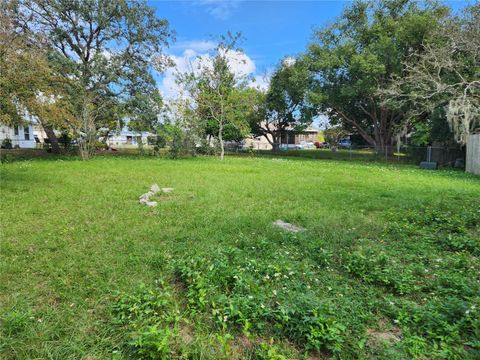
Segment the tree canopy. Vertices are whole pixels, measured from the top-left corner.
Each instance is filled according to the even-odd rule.
[[[230,64],[229,53],[241,54],[241,50],[236,46],[241,35],[228,33],[221,40],[211,54],[198,58],[197,67],[193,68],[189,72],[178,74],[178,83],[182,85],[192,100],[189,105],[193,106],[191,113],[203,123],[203,136],[213,135],[218,141],[220,146],[220,157],[223,161],[225,151],[224,147],[225,135],[232,137],[230,138],[244,137],[249,131],[247,119],[245,116],[248,110],[249,96],[250,92],[246,91],[247,76],[233,71]]]
[[[328,116],[332,123],[340,123],[348,130],[359,133],[370,145],[382,151],[392,145],[392,140],[396,132],[402,128],[407,120],[404,115],[404,109],[392,108],[383,104],[377,90],[386,88],[390,85],[393,76],[402,74],[404,70],[403,62],[421,51],[425,43],[432,41],[432,33],[439,25],[442,18],[448,14],[448,9],[435,3],[420,4],[414,1],[398,0],[379,1],[358,1],[346,9],[341,17],[331,25],[315,32],[314,38],[307,51],[306,58],[310,65],[314,82],[314,86],[310,99],[318,106],[319,110]]]
[[[385,103],[394,107],[406,109],[406,116],[412,123],[430,114],[429,123],[421,122],[418,127],[427,126],[433,132],[443,125],[438,118],[439,113],[444,115],[440,118],[445,124],[447,119],[455,139],[460,145],[465,145],[467,136],[480,131],[480,4],[467,7],[461,16],[454,16],[444,19],[441,26],[435,29],[434,34],[436,41],[424,44],[420,53],[405,60],[405,71],[397,76],[388,88],[379,91],[385,98]]]
[[[173,37],[167,20],[157,18],[153,10],[143,1],[120,0],[116,1],[100,0],[22,0],[20,4],[20,15],[28,20],[27,24],[30,31],[43,33],[54,54],[52,60],[72,81],[70,96],[78,126],[75,130],[80,134],[80,150],[84,158],[91,156],[98,128],[104,126],[107,119],[111,119],[117,106],[121,105],[123,114],[129,117],[134,124],[150,124],[156,120],[160,98],[152,72],[152,63],[160,72],[169,63],[161,52]]]
[[[286,59],[280,64],[272,75],[269,88],[263,95],[260,91],[256,96],[256,104],[255,111],[251,114],[250,121],[252,132],[258,136],[264,136],[270,143],[274,150],[278,149],[283,134],[288,130],[299,130],[311,124],[315,111],[308,98],[308,94],[312,82],[308,69],[307,63],[303,60],[298,60]]]

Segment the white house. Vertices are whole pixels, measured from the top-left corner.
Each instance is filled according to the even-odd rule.
[[[19,125],[11,127],[1,124],[0,125],[0,144],[3,148],[10,139],[12,149],[13,148],[36,148],[36,142],[34,137],[33,122],[27,122],[22,125]]]
[[[108,136],[107,143],[110,147],[116,148],[114,147],[133,147],[138,145],[140,141],[144,145],[148,145],[148,137],[152,135],[151,133],[147,132],[137,132],[131,131],[127,129],[122,129],[121,131]]]

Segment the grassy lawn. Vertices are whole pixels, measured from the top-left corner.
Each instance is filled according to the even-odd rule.
[[[228,157],[223,163],[210,157],[179,160],[125,157],[100,157],[90,161],[44,159],[1,164],[0,331],[0,359],[34,359],[187,358],[318,359],[331,357],[399,359],[412,358],[480,358],[480,179],[457,171],[427,172],[408,166],[313,160]],[[175,189],[173,193],[158,196],[156,209],[138,205],[138,197],[154,183]],[[277,218],[303,227],[307,230],[293,234],[271,226]]]

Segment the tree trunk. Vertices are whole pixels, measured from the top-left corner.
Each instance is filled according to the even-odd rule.
[[[82,113],[81,118],[83,130],[83,138],[81,135],[79,142],[79,148],[80,154],[83,160],[86,160],[93,156],[95,149],[95,139],[96,131],[94,122],[89,107],[89,103],[86,95],[82,104]]]
[[[220,160],[224,161],[224,149],[223,132],[223,125],[220,125],[219,127],[219,131],[218,135],[220,144],[221,151],[220,156]]]
[[[56,136],[53,129],[49,126],[43,125],[42,123],[42,126],[49,140],[51,145],[52,153],[56,154],[60,154],[60,149],[57,137]]]
[[[272,133],[272,152],[277,152],[280,150],[280,146],[281,132],[277,130]]]

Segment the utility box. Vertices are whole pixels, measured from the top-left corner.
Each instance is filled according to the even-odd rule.
[[[437,170],[438,166],[438,162],[424,161],[420,163],[420,168],[430,170]]]
[[[427,155],[426,153],[427,161],[422,161],[420,164],[420,168],[426,169],[429,170],[437,170],[438,166],[438,163],[434,161],[432,161],[432,148],[430,145],[427,149]]]

